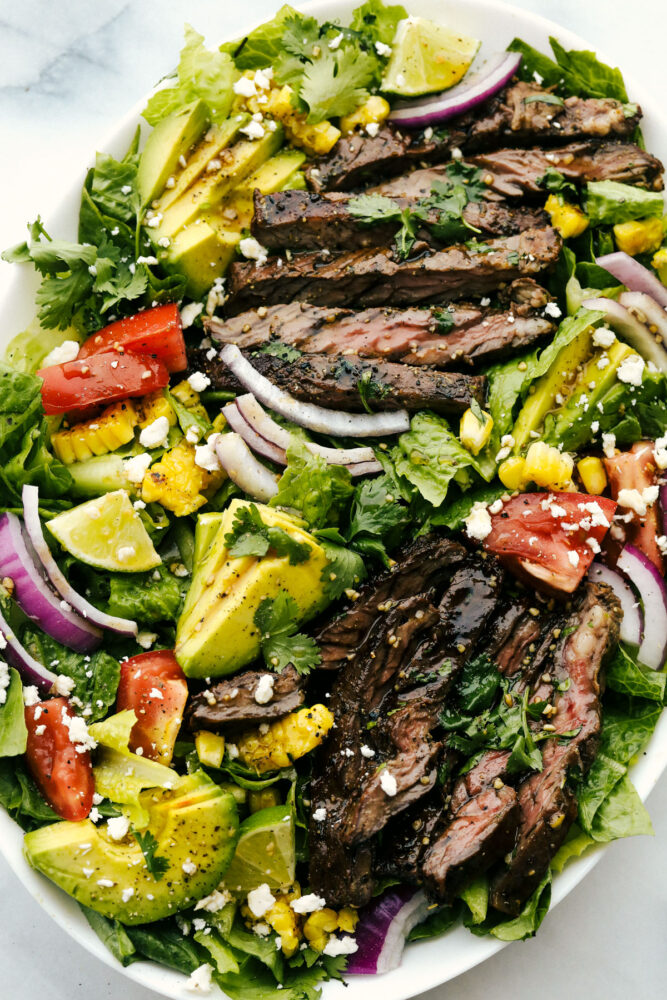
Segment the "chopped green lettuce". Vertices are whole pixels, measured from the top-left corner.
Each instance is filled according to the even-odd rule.
[[[85,655],[66,648],[40,630],[30,628],[22,635],[22,641],[30,653],[40,662],[51,664],[55,671],[74,680],[73,696],[80,703],[81,711],[85,710],[87,722],[95,722],[104,718],[115,700],[120,677],[120,663],[103,648],[89,655]]]
[[[461,444],[444,419],[428,411],[421,411],[412,417],[410,430],[400,436],[398,446],[394,448],[391,456],[397,474],[404,477],[417,489],[423,498],[435,507],[439,507],[447,495],[450,484],[454,479],[464,487],[470,484],[469,470],[478,466],[476,459]]]
[[[500,940],[507,942],[527,939],[534,936],[549,909],[551,898],[551,873],[549,870],[535,891],[524,905],[520,914],[516,918],[501,922],[490,928],[490,933]]]
[[[163,621],[173,621],[178,618],[184,594],[187,589],[187,580],[176,578],[163,563],[157,570],[146,573],[114,574],[110,575],[110,592],[107,611],[112,615],[131,619],[147,625]]]
[[[588,182],[586,189],[586,211],[592,225],[608,224],[613,225],[633,220],[655,217],[660,218],[664,212],[664,199],[661,192],[648,191],[638,187],[609,180]]]
[[[189,25],[185,26],[185,44],[181,52],[174,85],[160,89],[150,98],[143,112],[144,119],[153,126],[188,103],[201,99],[207,106],[211,122],[220,123],[228,116],[233,100],[233,83],[236,75],[233,61],[228,52],[209,50],[204,46],[204,38]]]
[[[561,94],[600,98],[612,98],[622,102],[628,102],[628,96],[620,69],[610,67],[598,60],[594,52],[583,50],[574,50],[566,51],[554,37],[549,38],[554,58],[550,58],[516,37],[508,47],[509,51],[520,52],[523,57],[519,73],[520,77],[525,80],[535,81],[539,76],[539,81],[546,87],[556,87]]]
[[[460,897],[469,909],[469,916],[465,923],[480,924],[486,919],[488,910],[489,885],[487,876],[483,874],[475,879],[462,890]]]
[[[342,466],[328,465],[325,460],[309,451],[302,441],[295,439],[287,451],[288,464],[278,483],[278,492],[270,502],[272,506],[294,509],[314,528],[337,523],[343,508],[353,493],[349,471]]]
[[[403,538],[410,524],[409,509],[397,500],[391,478],[385,475],[372,479],[367,479],[355,488],[355,493],[350,516],[350,523],[347,535],[347,541],[356,551],[379,559],[388,567],[389,563],[388,550],[395,548]]]

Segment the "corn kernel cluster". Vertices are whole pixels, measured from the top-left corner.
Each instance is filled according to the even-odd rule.
[[[315,749],[322,741],[333,724],[335,718],[324,704],[317,704],[309,708],[304,708],[270,724],[263,732],[257,729],[246,732],[238,740],[239,759],[248,766],[253,768],[259,773],[284,767]]]

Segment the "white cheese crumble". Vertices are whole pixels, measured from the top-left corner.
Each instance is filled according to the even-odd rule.
[[[122,815],[117,817],[112,817],[107,820],[107,833],[111,840],[120,841],[124,839],[129,830],[129,819]]]
[[[25,707],[31,707],[37,705],[40,701],[40,695],[37,687],[33,685],[23,687],[23,698]],[[34,717],[39,718],[37,711]],[[41,708],[38,713],[41,714]]]
[[[7,689],[9,688],[11,677],[8,665],[4,662],[0,664],[0,705],[6,704],[7,694]]]
[[[195,447],[195,464],[209,472],[214,472],[220,470],[220,463],[215,448],[215,442],[219,434],[215,433],[210,436],[205,444]]]
[[[661,535],[656,537],[656,542],[659,549],[662,555],[667,556],[667,535]]]
[[[181,323],[184,329],[189,328],[193,323],[195,319],[199,316],[203,309],[203,303],[193,302],[189,303],[180,310]]]
[[[163,694],[161,690],[157,687],[153,687],[149,693],[149,698],[163,700]]]
[[[223,305],[226,300],[226,294],[224,290],[225,286],[225,278],[219,277],[215,279],[207,297],[205,309],[207,315],[212,316],[215,312],[216,308]]]
[[[371,122],[366,125],[365,131],[368,135],[373,138],[377,135],[380,129],[380,124],[377,122]]]
[[[136,641],[141,647],[146,650],[150,649],[157,639],[157,633],[146,631],[141,631],[137,634]]]
[[[63,707],[61,711],[61,719],[68,731],[69,736],[69,740],[74,746],[76,752],[81,754],[94,749],[97,745],[96,740],[90,735],[85,720],[79,716],[70,716],[67,709]]]
[[[652,485],[647,487],[642,491],[635,489],[621,489],[618,494],[617,501],[620,506],[628,508],[634,511],[640,518],[646,515],[648,507],[652,505],[658,499],[659,489],[657,485]]]
[[[252,78],[243,76],[233,84],[233,92],[237,95],[248,98],[256,95],[257,91],[255,80]]]
[[[138,256],[135,264],[158,265],[158,259],[154,255]],[[147,225],[155,225],[155,220],[151,220]]]
[[[247,898],[247,905],[253,915],[259,918],[263,916],[272,908],[275,903],[275,898],[271,892],[268,884],[264,883],[257,888],[249,892]]]
[[[466,532],[469,538],[478,541],[483,541],[490,533],[492,529],[491,517],[487,508],[483,503],[479,502],[474,504],[470,513],[464,520]]]
[[[232,899],[231,894],[226,890],[220,890],[216,889],[212,893],[198,901],[195,907],[195,911],[202,910],[213,913],[218,912]]]
[[[187,858],[185,862],[182,863],[181,867],[184,874],[191,876],[195,874],[198,869],[198,865],[189,858]]]
[[[579,556],[577,552],[571,549],[568,553],[568,559],[572,566],[577,567],[579,563]]]
[[[338,49],[344,37],[342,32],[329,41],[328,46],[330,50],[334,50]]]
[[[254,259],[259,267],[267,261],[267,250],[253,237],[246,237],[239,242],[239,249],[242,255],[247,259]]]
[[[312,815],[313,820],[317,822],[323,822],[326,818],[327,812],[324,807],[319,807],[315,809]]]
[[[127,478],[131,483],[140,484],[143,480],[144,476],[152,461],[152,457],[147,453],[142,453],[131,458],[125,461],[124,466],[124,471]]]
[[[131,899],[135,892],[134,888],[129,887],[122,890],[121,895],[122,902],[127,903]]]
[[[389,45],[379,40],[375,42],[375,49],[377,54],[382,57],[389,57],[392,52],[392,47]]]
[[[275,676],[268,674],[263,674],[260,678],[254,693],[254,700],[261,705],[266,704],[271,701],[274,691]]]
[[[77,341],[71,340],[65,340],[62,344],[57,346],[51,350],[41,362],[40,367],[44,368],[69,362],[75,360],[79,354],[80,345]]]
[[[116,883],[113,880],[105,878],[101,878],[97,880],[97,885],[104,888],[110,888],[114,887]]]
[[[326,901],[323,897],[319,896],[315,893],[311,893],[292,900],[290,904],[295,913],[302,914],[312,913],[323,909],[326,905]]]
[[[375,750],[368,746],[363,744],[360,749],[361,756],[368,759],[375,756]]]
[[[602,450],[606,458],[613,458],[616,450],[616,436],[612,433],[602,433]]]
[[[380,779],[380,786],[388,797],[394,797],[398,791],[396,778],[386,768],[381,772]]]
[[[654,443],[654,449],[653,454],[655,462],[658,468],[662,470],[667,469],[667,433],[662,437],[657,439]]]
[[[256,87],[262,90],[268,89],[270,86],[270,82],[273,76],[273,67],[268,67],[262,70],[257,70],[254,75],[254,80]]]
[[[240,129],[241,132],[247,136],[251,140],[263,138],[265,131],[264,126],[259,122],[251,120],[247,125]]]
[[[560,317],[562,314],[562,312],[558,305],[554,302],[548,302],[544,309],[544,313],[545,315],[555,319]]]
[[[640,386],[642,382],[642,376],[645,366],[645,360],[638,354],[631,354],[622,361],[617,370],[617,377],[619,381],[629,385]]]
[[[327,943],[322,954],[332,957],[336,957],[342,955],[348,955],[353,954],[358,950],[358,946],[354,938],[348,935],[340,938],[332,936]]]
[[[146,448],[158,448],[165,447],[167,443],[170,428],[169,419],[165,416],[159,416],[149,424],[141,430],[139,441],[142,446]]]
[[[74,680],[71,678],[64,675],[57,675],[52,687],[52,691],[56,694],[63,697],[69,697],[74,688]]]
[[[612,346],[616,339],[616,336],[614,332],[608,328],[602,327],[594,331],[592,341],[594,346],[606,349]]]
[[[136,554],[136,550],[134,546],[128,545],[130,546],[120,546],[117,550],[116,554],[117,558],[121,563],[132,558]]]
[[[210,378],[200,371],[196,371],[189,376],[187,380],[190,387],[194,392],[200,393],[210,386],[211,382]]]
[[[186,989],[193,993],[207,994],[211,992],[212,986],[212,975],[213,969],[210,964],[204,963],[192,972],[186,984]]]

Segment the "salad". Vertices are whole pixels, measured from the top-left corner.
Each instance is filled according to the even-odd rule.
[[[439,936],[462,922],[474,933],[513,942],[535,934],[549,908],[552,879],[569,861],[602,842],[653,832],[629,769],[652,735],[665,701],[667,645],[667,244],[661,163],[642,142],[641,109],[629,98],[620,72],[551,38],[549,55],[515,39],[504,53],[480,51],[479,41],[376,0],[366,0],[348,24],[322,23],[288,6],[247,36],[210,51],[190,26],[177,69],[149,99],[140,128],[122,160],[100,152],[82,187],[78,243],[64,242],[35,220],[25,241],[2,256],[41,275],[32,326],[12,339],[0,369],[0,802],[23,829],[27,862],[77,900],[91,926],[123,965],[148,958],[182,972],[189,991],[255,997],[312,998],[327,979],[382,973],[398,966],[406,942]]]

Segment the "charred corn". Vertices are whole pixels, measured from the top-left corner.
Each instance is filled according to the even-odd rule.
[[[302,933],[299,918],[290,905],[290,901],[298,896],[297,892],[278,897],[271,908],[264,916],[265,922],[279,935],[283,954],[289,958],[296,952],[302,939]]]
[[[482,420],[477,417],[469,407],[464,413],[460,422],[460,439],[463,446],[474,455],[477,455],[488,442],[493,428],[493,420],[490,414],[481,410]]]
[[[287,138],[294,144],[312,155],[325,155],[331,150],[340,137],[341,131],[327,120],[314,124],[308,124],[306,114],[296,111],[291,100],[293,92],[291,87],[286,85],[281,88],[269,91],[266,103],[259,105],[253,97],[248,100],[248,107],[265,115],[270,115],[283,125]]]
[[[51,443],[56,456],[65,464],[70,465],[77,461],[84,461],[95,455],[102,455],[113,451],[130,442],[134,436],[134,429],[137,423],[137,416],[133,403],[129,400],[110,405],[97,417],[75,425],[67,430],[59,431],[52,436]]]
[[[137,413],[139,427],[142,429],[161,417],[166,417],[170,426],[175,426],[177,421],[176,413],[161,389],[142,398],[135,404]]]
[[[650,253],[658,250],[662,242],[663,236],[663,224],[661,218],[650,218],[646,219],[630,221],[614,225],[613,229],[615,241],[618,249],[632,256],[644,253]]]
[[[577,469],[579,476],[586,491],[592,495],[601,495],[607,487],[607,478],[604,465],[601,459],[593,456],[589,456],[580,460],[577,464]]]
[[[498,469],[498,475],[502,483],[509,489],[514,491],[522,488],[526,484],[525,467],[525,459],[519,456],[512,456],[503,461]]]
[[[332,908],[324,908],[311,914],[303,925],[303,933],[311,948],[319,952],[323,951],[330,937],[338,928],[339,915]]]
[[[189,410],[198,416],[208,421],[208,414],[201,402],[199,393],[192,389],[187,380],[183,380],[170,390],[172,395]]]
[[[239,759],[260,773],[285,767],[315,749],[322,741],[333,724],[334,718],[331,712],[322,703],[292,713],[270,725],[266,731],[255,730],[244,733],[238,741]]]
[[[652,264],[658,273],[661,280],[664,284],[667,284],[667,248],[660,248],[652,259]]]
[[[338,912],[338,920],[337,929],[347,933],[352,934],[355,930],[359,919],[359,915],[357,911],[351,907],[345,907]]]
[[[225,480],[223,471],[210,472],[195,464],[195,447],[183,439],[146,472],[142,484],[142,499],[147,502],[158,502],[178,516],[183,516],[193,513],[207,502],[205,491],[216,489]]]
[[[563,491],[570,487],[574,463],[573,459],[569,454],[560,452],[558,448],[550,446],[544,442],[536,441],[529,448],[525,458],[524,473],[526,481],[533,481],[538,485],[556,491]]]
[[[203,765],[211,767],[220,768],[224,754],[225,744],[224,737],[216,733],[202,730],[195,733],[195,746],[198,758]]]
[[[560,199],[557,195],[552,194],[546,199],[545,209],[551,217],[552,225],[561,235],[564,239],[571,238],[581,235],[589,225],[589,219],[579,207]]]
[[[391,109],[389,103],[377,94],[370,97],[361,105],[348,115],[341,117],[340,122],[340,128],[344,135],[354,132],[356,128],[365,128],[369,125],[382,124],[388,116]]]

